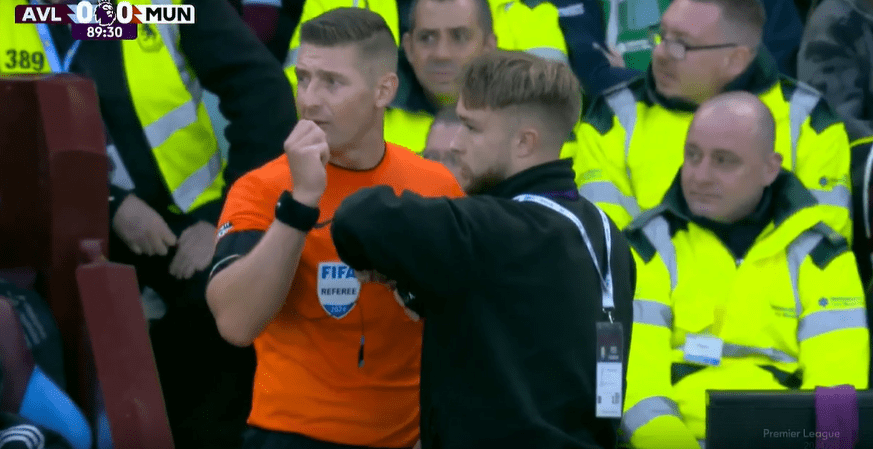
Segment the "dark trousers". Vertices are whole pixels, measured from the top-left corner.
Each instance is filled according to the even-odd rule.
[[[197,449],[202,448],[239,449],[252,401],[253,379],[256,362],[253,348],[236,348],[221,338],[205,300],[205,289],[209,267],[187,280],[178,280],[169,274],[169,266],[175,254],[175,247],[165,256],[138,256],[132,253],[124,242],[111,232],[109,247],[111,261],[133,265],[136,269],[140,288],[149,287],[156,291],[167,304],[167,313],[163,318],[152,323],[150,333],[158,371],[176,449]],[[197,220],[190,216],[165,214],[164,219],[177,237]]]
[[[355,446],[332,443],[316,440],[299,434],[270,431],[254,427],[249,427],[244,436],[244,441],[242,449],[384,449],[382,448],[374,448],[363,446]]]

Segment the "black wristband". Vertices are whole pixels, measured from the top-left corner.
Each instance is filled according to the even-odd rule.
[[[314,208],[303,204],[295,200],[292,196],[290,191],[285,190],[281,195],[276,205],[275,214],[277,220],[291,227],[304,232],[308,232],[314,227],[318,220],[321,211],[316,207]]]

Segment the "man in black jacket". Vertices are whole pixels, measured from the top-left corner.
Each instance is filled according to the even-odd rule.
[[[167,315],[151,327],[152,342],[176,447],[239,448],[250,405],[255,362],[253,348],[235,348],[222,340],[205,302],[206,268],[211,261],[218,218],[227,190],[237,178],[282,154],[282,144],[296,123],[293,94],[279,63],[257,39],[228,2],[210,0],[184,0],[195,9],[196,23],[187,25],[138,25],[136,40],[73,40],[69,25],[12,25],[12,39],[5,40],[0,32],[0,76],[67,71],[92,79],[98,94],[112,168],[109,204],[110,233],[109,256],[114,261],[135,265],[140,286],[152,287],[167,304]],[[204,88],[219,97],[221,113],[230,121],[225,133],[230,145],[226,158],[218,152],[213,131],[200,101]],[[7,54],[30,54],[27,65],[19,55],[17,62],[6,59]],[[71,0],[41,0],[45,3],[78,4]],[[4,9],[27,1],[2,2]],[[152,4],[172,4],[171,0],[151,0]],[[33,64],[57,59],[60,64]]]
[[[578,81],[567,66],[521,53],[496,51],[477,58],[466,70],[457,111],[464,125],[455,137],[452,150],[460,156],[461,184],[471,196],[460,199],[427,199],[406,191],[399,197],[388,187],[367,188],[346,199],[333,218],[332,235],[340,258],[358,272],[374,272],[395,284],[402,304],[425,319],[421,387],[421,436],[423,449],[442,448],[460,449],[488,447],[554,449],[615,447],[615,417],[622,402],[624,378],[635,285],[635,269],[627,243],[606,216],[576,193],[570,161],[558,160],[560,149],[578,117],[581,99]]]

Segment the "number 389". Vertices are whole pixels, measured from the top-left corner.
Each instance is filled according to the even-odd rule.
[[[10,49],[5,52],[7,60],[4,66],[9,69],[15,69],[15,68],[32,70],[37,72],[43,70],[45,63],[45,55],[41,52],[30,52],[26,50],[20,50]]]

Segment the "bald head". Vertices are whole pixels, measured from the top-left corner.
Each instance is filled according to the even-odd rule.
[[[746,92],[733,92],[717,96],[703,103],[695,114],[687,135],[681,177],[683,193],[692,213],[723,223],[733,223],[751,214],[759,203],[765,189],[774,181],[781,171],[782,155],[774,151],[775,125],[771,111],[755,96]]]
[[[754,146],[761,151],[762,157],[775,152],[775,122],[772,114],[768,107],[756,96],[748,92],[738,91],[719,95],[703,103],[698,109],[692,121],[691,127],[704,122],[711,122],[718,123],[723,127],[734,130],[734,132],[747,134],[753,137]]]

